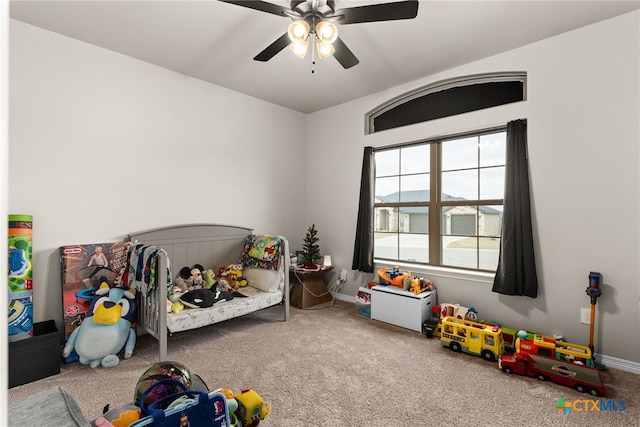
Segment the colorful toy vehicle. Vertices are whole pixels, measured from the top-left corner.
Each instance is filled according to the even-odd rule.
[[[475,322],[454,317],[448,316],[441,320],[441,332],[440,339],[443,346],[447,347],[456,352],[463,352],[483,357],[486,361],[498,361],[498,357],[504,353],[504,343],[502,334],[500,328],[494,325],[488,325]]]
[[[511,353],[515,352],[515,343],[517,331],[515,329],[499,325],[498,325],[501,329],[505,347],[505,351]]]
[[[605,396],[605,389],[598,369],[594,367],[591,351],[588,347],[563,341],[559,341],[552,337],[539,334],[528,334],[527,338],[516,338],[514,355],[502,355],[498,360],[498,367],[506,373],[514,373],[537,378],[542,381],[547,380],[573,388],[580,392],[587,392],[593,396]]]
[[[378,274],[380,285],[390,285],[402,288],[404,288],[404,283],[405,279],[410,280],[411,272],[407,271],[404,272],[399,270],[396,266],[392,269],[388,269],[384,268],[378,270]]]
[[[515,350],[515,339],[516,341],[518,331],[512,328],[506,327],[499,322],[491,321],[479,320],[478,322],[483,324],[488,325],[496,326],[500,328],[502,334],[505,347],[505,352],[513,353]]]
[[[432,318],[426,319],[423,323],[423,331],[427,338],[440,337],[441,329],[441,324],[438,318]]]

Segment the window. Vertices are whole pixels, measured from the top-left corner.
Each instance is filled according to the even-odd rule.
[[[502,128],[414,144],[375,150],[376,167],[374,217],[374,256],[378,259],[412,262],[437,266],[443,266],[485,271],[495,271],[498,263],[502,222],[505,164],[506,130]]]
[[[450,116],[471,112],[526,100],[527,73],[523,72],[496,72],[458,77],[441,81],[413,90],[379,105],[365,115],[365,133],[368,134]]]

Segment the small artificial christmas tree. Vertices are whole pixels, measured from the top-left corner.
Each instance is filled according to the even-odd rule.
[[[313,224],[308,230],[306,235],[304,239],[303,248],[303,256],[305,260],[306,264],[314,265],[316,260],[320,258],[320,249],[318,243],[319,239],[317,236],[317,229],[315,229],[315,224]]]

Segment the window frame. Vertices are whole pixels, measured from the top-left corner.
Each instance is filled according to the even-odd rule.
[[[395,108],[413,100],[423,97],[427,97],[432,94],[450,89],[486,83],[509,82],[522,82],[522,102],[527,100],[527,71],[501,71],[461,76],[455,77],[431,83],[404,93],[381,104],[366,113],[364,123],[364,133],[367,135],[375,133],[375,122],[376,118]]]
[[[443,264],[442,257],[441,239],[444,235],[441,221],[443,207],[469,206],[478,209],[482,206],[504,206],[504,197],[500,199],[453,200],[442,200],[442,144],[449,141],[473,137],[479,138],[484,135],[499,133],[506,133],[506,124],[500,126],[460,133],[414,142],[391,145],[374,149],[374,154],[381,152],[401,149],[421,145],[430,145],[430,170],[429,200],[418,202],[374,202],[373,211],[374,219],[376,215],[376,209],[383,208],[426,207],[429,213],[428,222],[428,234],[429,250],[427,262],[399,260],[400,251],[399,240],[401,234],[412,234],[399,231],[376,231],[377,223],[374,227],[373,233],[386,233],[395,234],[398,238],[398,250],[396,259],[380,257],[376,255],[374,246],[374,263],[379,264],[402,264],[419,266],[423,268],[435,267],[470,272],[495,274],[495,270],[481,269],[478,261],[479,249],[476,245],[476,268],[474,268]],[[478,241],[485,236],[480,235],[477,222],[480,215],[476,214],[475,234],[472,236]],[[398,169],[399,178],[403,177],[402,170]],[[476,170],[484,169],[478,164]],[[376,172],[374,182],[379,178]]]

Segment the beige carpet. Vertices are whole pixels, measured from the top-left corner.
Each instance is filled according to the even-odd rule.
[[[184,364],[203,378],[210,388],[228,387],[235,391],[253,387],[266,401],[273,404],[273,411],[260,425],[278,427],[297,426],[533,426],[640,426],[640,376],[612,369],[605,370],[602,375],[608,394],[603,400],[625,405],[625,411],[595,411],[591,403],[582,411],[573,410],[566,414],[554,408],[559,397],[571,403],[579,410],[586,406],[581,400],[596,399],[556,384],[502,373],[497,366],[478,357],[454,353],[442,347],[437,339],[430,340],[418,333],[358,316],[354,304],[338,301],[315,309],[300,310],[292,308],[292,321],[282,322],[282,307],[276,307],[210,327],[174,335],[169,341],[169,358]],[[145,370],[157,360],[157,343],[148,336],[141,336],[133,357],[114,368],[92,368],[79,364],[63,365],[61,374],[9,390],[9,402],[23,398],[54,385],[65,386],[76,398],[88,419],[98,417],[106,403],[113,407],[132,401],[136,381]]]

